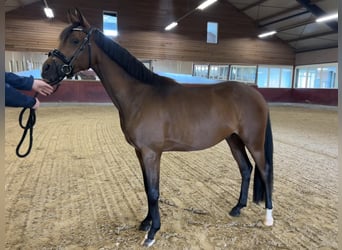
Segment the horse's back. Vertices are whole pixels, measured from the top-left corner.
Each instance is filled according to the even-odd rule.
[[[267,110],[267,104],[265,100],[262,95],[258,92],[256,86],[233,81],[224,82],[213,84],[204,85],[202,84],[184,84],[180,90],[180,99],[183,99],[187,103],[197,102],[197,105],[201,106],[206,104],[209,109],[211,104],[217,107],[222,105],[225,110],[235,112],[241,111],[249,113],[248,110],[252,111],[255,109],[260,111],[263,110]]]
[[[144,128],[145,134],[152,126],[154,129],[150,131],[155,135],[157,131],[164,131],[159,135],[168,141],[168,146],[164,146],[169,150],[193,150],[206,148],[215,144],[235,133],[239,134],[247,131],[251,125],[256,129],[255,134],[260,132],[258,127],[263,128],[267,106],[262,96],[252,87],[245,84],[234,82],[224,82],[222,83],[207,85],[192,85],[188,86],[180,85],[168,88],[158,100],[154,99],[153,109],[149,110],[154,113],[145,114],[143,118],[149,117],[149,121]],[[252,124],[258,123],[260,119],[262,125],[258,126]],[[155,121],[154,125],[150,121]],[[175,143],[179,146],[174,147]]]

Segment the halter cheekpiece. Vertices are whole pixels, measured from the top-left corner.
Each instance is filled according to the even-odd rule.
[[[55,85],[57,84],[64,79],[65,75],[69,77],[73,75],[73,64],[74,62],[80,54],[85,48],[88,44],[88,52],[89,50],[88,57],[89,64],[88,68],[92,67],[91,66],[91,48],[90,37],[95,28],[92,28],[88,31],[83,30],[85,29],[78,27],[76,27],[71,30],[73,31],[77,31],[84,32],[86,35],[82,43],[70,58],[67,58],[62,52],[57,49],[52,50],[48,53],[48,57],[53,56],[59,59],[64,63],[61,67],[59,72],[58,73],[59,76],[57,80],[49,84]]]

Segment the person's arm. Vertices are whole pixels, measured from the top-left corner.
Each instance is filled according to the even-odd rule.
[[[19,76],[13,73],[9,72],[5,72],[5,83],[10,85],[16,89],[25,90],[31,90],[34,82],[34,80],[33,76],[27,77]]]
[[[27,96],[14,88],[10,85],[6,83],[5,86],[5,106],[14,107],[34,108],[35,105],[37,101],[36,98],[29,96]]]

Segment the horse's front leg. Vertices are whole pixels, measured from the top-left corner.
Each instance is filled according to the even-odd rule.
[[[153,151],[149,149],[143,149],[141,150],[136,150],[137,155],[141,166],[144,180],[145,191],[147,196],[148,206],[148,212],[146,218],[142,221],[140,225],[140,229],[145,231],[149,230],[142,244],[148,247],[152,245],[155,241],[154,237],[156,233],[160,228],[160,218],[158,201],[159,197],[159,187],[160,167],[160,163],[161,153]]]
[[[151,226],[152,218],[150,212],[149,203],[148,205],[148,211],[147,215],[143,221],[141,223],[139,227],[139,230],[143,231],[147,231],[149,230]],[[139,159],[139,162],[142,169],[143,178],[145,191],[146,195],[148,192],[147,183],[147,179],[146,177],[144,163],[142,155],[140,151],[136,149],[135,151],[138,159]]]

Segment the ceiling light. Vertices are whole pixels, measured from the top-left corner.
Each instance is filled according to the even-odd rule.
[[[45,15],[49,18],[53,18],[54,16],[53,10],[51,8],[47,7],[44,8]]]
[[[178,23],[176,22],[172,22],[172,23],[165,27],[166,32],[167,31],[172,29],[178,25]]]
[[[316,22],[323,22],[330,21],[334,19],[337,19],[338,17],[338,13],[334,13],[336,14],[326,15],[321,17],[317,19],[316,18]]]
[[[263,33],[258,35],[259,38],[262,38],[273,35],[274,34],[278,32],[274,31],[271,31],[269,32]]]
[[[45,14],[48,18],[54,18],[54,14],[52,9],[48,7],[47,1],[45,0],[44,0],[45,6],[44,10]]]
[[[203,10],[209,6],[217,1],[218,0],[208,0],[204,2],[197,7],[197,9]]]

